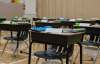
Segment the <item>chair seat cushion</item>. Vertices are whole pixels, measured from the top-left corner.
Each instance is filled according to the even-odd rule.
[[[41,58],[52,59],[58,59],[66,57],[64,54],[56,53],[56,52],[44,51],[38,51],[34,53],[34,55]]]
[[[100,46],[100,42],[88,41],[84,41],[80,43],[84,44],[82,45],[94,46]]]
[[[18,39],[20,41],[24,40],[20,38],[19,39],[15,36],[11,37],[10,36],[8,37],[4,37],[4,39],[9,40],[17,40]]]
[[[4,39],[9,40],[17,40],[17,38],[15,37],[4,37]]]

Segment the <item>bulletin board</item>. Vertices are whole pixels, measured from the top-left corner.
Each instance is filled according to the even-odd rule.
[[[24,14],[23,4],[18,3],[20,4],[16,3],[18,4],[14,3],[8,3],[0,2],[0,16],[6,17],[9,21],[12,17],[17,16],[23,16]]]

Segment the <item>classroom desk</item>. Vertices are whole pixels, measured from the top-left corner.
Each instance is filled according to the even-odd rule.
[[[79,23],[91,23],[92,26],[93,24],[98,23],[100,24],[100,20],[99,19],[85,19],[85,20],[75,20],[75,21],[71,21],[70,19],[67,19],[66,18],[61,20],[61,19],[57,19],[57,18],[51,18],[51,19],[49,19],[48,18],[46,19],[47,21],[54,21],[54,22],[58,22],[59,20],[60,22],[65,22],[65,23],[76,23],[76,22],[79,22]],[[43,18],[33,18],[33,21],[40,21],[43,20]],[[44,20],[45,20],[45,19]]]
[[[15,31],[19,28],[15,27],[18,26],[16,24],[6,23],[0,23],[0,44],[1,42],[1,31],[10,31],[11,35],[12,38],[13,36],[12,30],[13,31]]]
[[[93,25],[89,26],[75,26],[73,27],[84,28],[86,29],[86,33],[85,31],[86,34],[90,33],[95,34],[99,34],[100,32],[100,25]]]
[[[12,31],[17,31],[15,32],[22,31],[27,31],[31,28],[31,24],[17,24],[5,23],[0,23],[0,43],[1,41],[1,31],[10,31],[11,33],[11,37],[13,37],[13,35]],[[17,49],[19,45],[18,39],[17,38],[17,42],[16,49]],[[17,37],[18,37],[18,36],[17,35]]]
[[[20,31],[30,30],[28,29],[32,27],[30,26],[29,28],[28,25],[30,24],[17,24],[5,23],[0,23],[0,38],[1,36],[1,31],[10,31],[11,33],[11,38],[12,36],[12,31],[19,31],[22,30]]]
[[[100,24],[100,20],[77,20],[75,21],[68,21],[71,22],[75,23],[73,22],[82,23],[91,23],[89,24],[93,25],[97,23]],[[65,22],[69,22],[67,21],[62,21]]]
[[[38,26],[51,26],[55,28],[62,27],[66,27],[73,28],[73,26],[77,23],[91,23],[89,24],[93,25],[97,23],[100,23],[99,19],[98,21],[94,20],[95,21],[91,20],[86,21],[88,20],[80,21],[70,21],[66,20],[68,21],[57,22],[57,21],[51,23],[47,22],[35,22],[35,25]]]
[[[66,27],[72,28],[75,23],[76,22],[60,22],[62,23],[58,22],[49,23],[47,22],[35,22],[35,25],[38,26],[51,26],[55,28],[64,26],[64,27],[68,26]]]
[[[22,23],[21,25],[21,23],[17,24],[18,23],[14,24],[16,23],[13,24],[9,23],[0,23],[0,30],[9,31],[15,31],[24,30],[28,30],[30,27],[27,26],[31,24],[26,23]],[[28,28],[27,29],[27,27],[28,27]],[[20,29],[19,30],[19,28],[20,28]]]
[[[75,44],[76,44],[76,42],[79,44],[80,48],[80,64],[82,64],[82,52],[81,54],[82,50],[82,47],[80,43],[82,39],[83,35],[82,34],[84,33],[51,33],[43,32],[39,32],[31,30],[30,29],[29,36],[29,51],[28,64],[31,64],[31,55],[32,43],[36,43],[35,42],[43,44],[49,44],[53,45],[66,46],[66,49],[68,53],[70,51],[67,50],[68,46],[68,45]],[[66,64],[68,64],[69,59],[67,55],[70,55],[67,53],[66,56]]]
[[[85,33],[86,35],[90,35],[90,40],[93,41],[95,39],[93,38],[97,39],[100,38],[100,25],[93,25],[91,26],[79,26],[77,27],[85,28],[86,29]],[[97,37],[95,37],[95,36],[96,36]],[[100,40],[99,41],[100,43]],[[96,44],[96,43],[95,42],[95,44]],[[82,53],[83,53],[83,52],[82,51]]]
[[[89,26],[74,26],[80,28],[85,28],[86,29],[85,34],[90,34],[90,40],[92,40],[96,37],[92,35],[95,35],[100,36],[100,25],[93,25]]]

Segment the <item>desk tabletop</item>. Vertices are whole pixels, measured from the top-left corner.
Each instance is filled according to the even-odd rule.
[[[27,23],[11,23],[10,21],[7,21],[0,23],[0,30],[10,31],[14,31],[23,30],[24,31],[25,30],[29,30],[31,28],[31,24]]]
[[[87,28],[95,28],[100,29],[100,25],[92,25],[90,26],[73,26],[76,27]]]
[[[52,35],[65,36],[73,36],[83,34],[85,32],[64,32],[66,33],[62,32],[52,32],[40,31],[42,32],[32,30],[31,32],[34,33],[45,34]]]
[[[60,33],[48,32],[41,32],[39,33],[50,34],[57,35],[68,36],[78,35],[84,33],[82,32],[71,33]]]
[[[4,21],[0,23],[0,24],[4,24],[13,25],[24,24],[31,24],[28,22],[16,22],[8,21]]]
[[[89,26],[74,26],[80,28],[85,28],[86,29],[85,34],[89,34],[96,35],[100,34],[100,25],[93,25]]]
[[[98,23],[100,22],[98,19],[98,21],[96,20],[77,20],[73,21],[69,20],[56,20],[53,22],[45,22],[39,21],[35,21],[33,22],[40,23],[64,23],[62,22],[67,23],[77,23],[75,22],[84,23],[95,23],[93,22]]]

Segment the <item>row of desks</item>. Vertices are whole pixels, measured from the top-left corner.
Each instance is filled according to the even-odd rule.
[[[33,21],[40,21],[41,22],[43,20],[47,20],[48,22],[52,22],[51,21],[55,23],[55,22],[58,23],[56,22],[60,23],[58,22],[62,23],[62,22],[66,23],[70,22],[71,23],[79,22],[80,23],[89,23],[93,24],[98,23],[100,24],[100,19],[91,19],[79,20],[75,20],[74,18],[73,22],[71,19],[51,19],[45,18],[47,19],[37,18],[33,18]]]
[[[34,22],[36,26],[52,26],[56,28],[57,27],[63,27],[61,26],[65,27],[68,26],[66,27],[73,28],[73,26],[77,23],[90,23],[88,24],[93,25],[97,23],[98,24],[100,24],[100,20],[96,20],[98,21],[76,21],[78,22],[74,21],[68,21],[56,22],[48,23],[50,22]]]
[[[80,42],[81,39],[80,38],[82,35],[81,33],[61,33],[61,34],[57,34],[57,33],[53,34],[51,33],[50,35],[49,33],[41,33],[41,32],[31,31],[31,35],[30,36],[32,37],[30,38],[31,40],[29,40],[29,44],[31,45],[29,46],[29,60],[28,60],[28,64],[31,64],[31,47],[33,42],[35,42],[35,41],[39,43],[43,43],[43,44],[51,44],[51,45],[62,45],[63,46],[63,45],[66,45],[67,46],[68,44],[67,42],[70,42],[70,44],[72,44],[72,42],[75,42],[75,41]],[[23,27],[23,25],[20,24],[5,24],[5,23],[4,24],[2,23],[0,24],[0,32],[1,30],[6,30],[6,31],[20,31],[21,29],[22,28],[22,30],[26,30],[27,26],[25,26]],[[66,64],[68,64],[68,60],[69,59],[68,56],[66,57]],[[41,36],[43,39],[40,38]],[[70,39],[73,39],[73,40],[70,40]],[[76,37],[78,38],[76,39]],[[34,37],[36,37],[34,38]],[[23,27],[23,28],[22,27]],[[73,36],[74,36],[74,37]],[[35,39],[36,38],[36,39]],[[46,40],[45,39],[46,39]],[[59,42],[58,41],[59,41]],[[63,41],[63,42],[62,41]],[[57,42],[58,42],[58,43]],[[61,43],[62,42],[62,43]],[[73,43],[74,44],[74,43]],[[68,55],[68,54],[67,54]]]
[[[29,57],[28,64],[31,64],[31,47],[33,42],[36,42],[44,44],[59,45],[63,45],[61,46],[66,45],[66,49],[67,47],[67,45],[72,44],[77,44],[74,42],[78,42],[78,43],[80,47],[80,64],[82,64],[82,45],[79,43],[81,42],[83,33],[59,33],[61,34],[53,33],[39,32],[35,31],[30,31],[29,35],[30,33],[29,45],[30,43],[29,48],[29,55],[28,59]],[[0,24],[0,30],[14,31],[21,30],[18,28],[22,28],[17,24],[13,24],[15,25],[11,24]],[[86,30],[91,29],[92,30],[96,28],[97,28],[97,32],[99,30],[100,32],[100,28],[98,27],[99,28],[95,27],[90,27],[92,26],[88,27],[83,27],[85,28],[89,28]],[[66,64],[68,64],[68,59],[69,59],[67,55],[69,54],[67,52],[66,57]],[[26,28],[25,26],[24,30]],[[43,38],[40,38],[41,37]]]
[[[67,45],[72,44],[77,44],[75,43],[76,41],[78,45],[79,43],[80,50],[80,64],[82,64],[82,52],[83,54],[82,49],[82,44],[81,46],[80,42],[82,42],[83,38],[83,33],[59,33],[61,34],[57,33],[59,34],[55,33],[48,33],[42,32],[30,31],[31,33],[30,37],[34,37],[36,38],[31,38],[30,40],[29,53],[29,57],[28,64],[31,64],[31,49],[32,43],[36,42],[44,44],[50,44],[55,45],[66,46],[66,48],[68,48]],[[86,28],[85,34],[93,34],[98,35],[99,34],[100,36],[100,26],[99,25],[97,26],[93,25],[95,26],[81,26],[79,27]],[[68,55],[69,55],[67,52],[66,57],[66,64],[70,63],[68,61],[68,58],[69,60]]]

